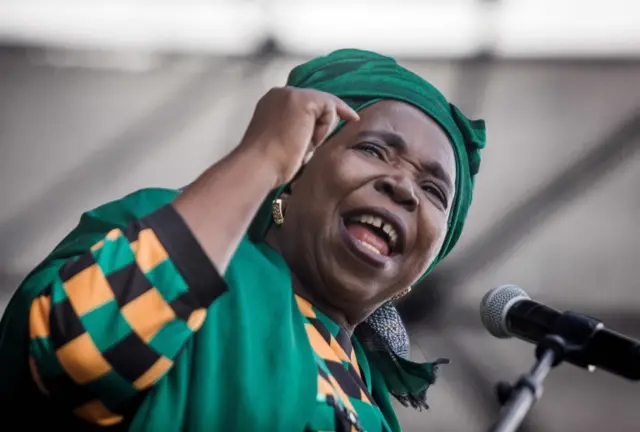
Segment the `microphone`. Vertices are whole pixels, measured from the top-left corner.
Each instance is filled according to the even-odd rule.
[[[597,367],[630,380],[640,380],[640,342],[605,328],[601,322],[593,318],[573,312],[562,312],[531,300],[525,291],[514,285],[505,285],[493,289],[486,293],[481,302],[481,319],[484,326],[493,336],[500,338],[516,337],[528,342],[538,344],[550,336],[558,336],[569,344],[569,348],[565,353],[565,361],[592,371]],[[574,339],[580,339],[579,343],[575,345]]]

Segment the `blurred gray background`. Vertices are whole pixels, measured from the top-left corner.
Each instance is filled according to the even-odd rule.
[[[270,87],[283,84],[290,68],[310,58],[343,47],[360,47],[389,53],[430,81],[470,115],[487,119],[489,139],[467,228],[458,248],[427,281],[400,306],[411,331],[415,359],[449,357],[453,364],[442,368],[440,379],[430,392],[430,411],[420,413],[400,408],[404,430],[442,432],[484,431],[499,412],[492,387],[500,380],[513,380],[533,365],[533,346],[517,341],[492,339],[481,326],[477,307],[484,292],[502,283],[517,283],[537,300],[562,309],[572,309],[601,318],[607,326],[640,339],[640,291],[636,270],[640,265],[640,1],[532,0],[311,1],[97,0],[0,0],[0,312],[22,279],[78,221],[81,212],[145,186],[182,187],[238,143],[258,98]],[[630,432],[640,430],[640,385],[597,371],[594,375],[566,364],[551,372],[544,395],[520,430],[524,432]]]

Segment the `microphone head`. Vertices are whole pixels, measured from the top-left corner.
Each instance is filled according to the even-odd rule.
[[[495,288],[486,293],[481,302],[480,313],[482,323],[489,333],[498,338],[510,338],[511,334],[508,329],[506,323],[507,314],[510,308],[517,302],[530,299],[526,292],[516,285],[504,285]]]

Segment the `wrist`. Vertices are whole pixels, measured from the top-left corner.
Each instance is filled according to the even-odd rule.
[[[231,157],[238,160],[239,165],[245,168],[248,177],[254,180],[258,183],[268,187],[267,193],[280,186],[284,183],[281,179],[277,168],[277,164],[273,161],[271,155],[261,146],[240,144],[232,153]]]

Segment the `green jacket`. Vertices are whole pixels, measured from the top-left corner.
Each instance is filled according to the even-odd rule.
[[[285,431],[304,430],[317,409],[317,370],[313,352],[304,329],[305,320],[294,301],[289,270],[282,258],[265,244],[243,239],[222,280],[170,203],[179,191],[147,188],[83,214],[79,224],[25,280],[9,304],[0,325],[0,402],[6,416],[16,415],[22,427],[54,426],[91,428],[79,416],[113,429],[164,431],[190,430]],[[371,366],[362,348],[354,341],[357,356],[368,388],[391,430],[400,430],[383,376],[377,368]],[[361,423],[365,430],[381,430],[379,425],[362,417]],[[33,415],[17,414],[31,406]]]

